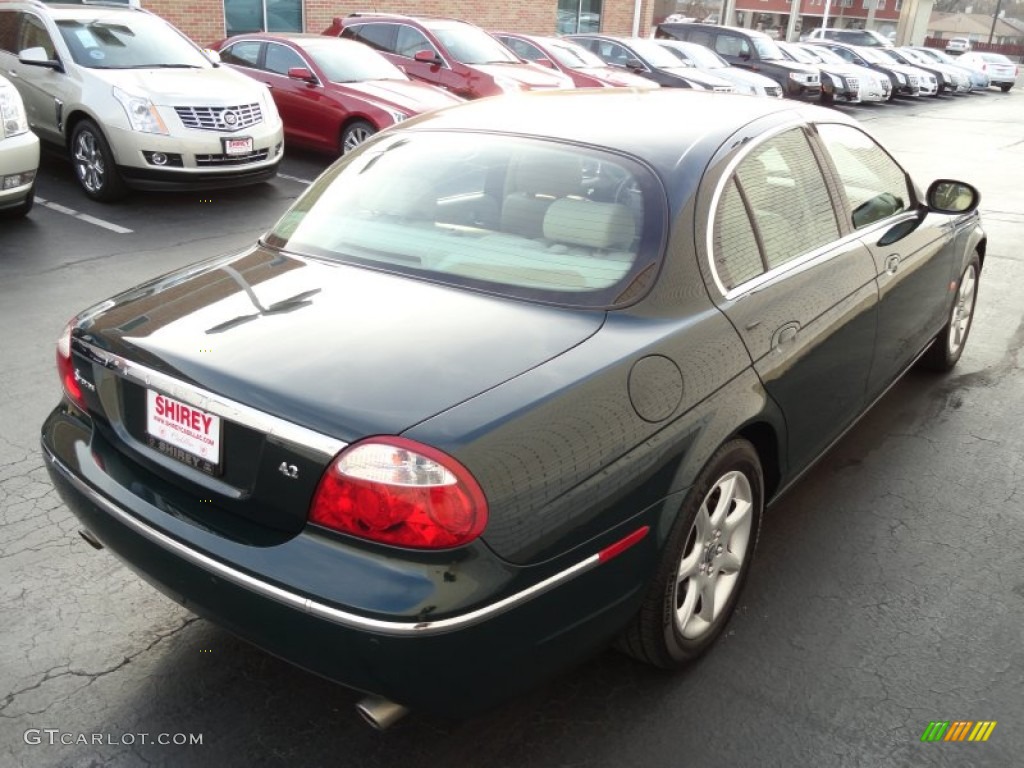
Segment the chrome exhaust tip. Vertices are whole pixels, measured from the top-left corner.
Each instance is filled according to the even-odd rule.
[[[78,534],[79,532],[80,537],[96,550],[100,550],[104,548],[104,545],[89,531],[85,529],[79,529]]]
[[[405,716],[410,711],[405,707],[380,696],[369,695],[356,704],[356,710],[363,720],[376,730],[385,731]]]

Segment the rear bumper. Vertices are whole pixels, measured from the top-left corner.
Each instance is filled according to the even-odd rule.
[[[500,702],[603,648],[637,609],[657,551],[653,534],[612,561],[598,565],[594,548],[554,571],[511,567],[493,557],[459,564],[448,554],[431,564],[411,563],[389,554],[353,553],[333,540],[305,532],[276,544],[254,546],[223,538],[176,515],[167,514],[140,481],[127,486],[106,472],[104,459],[89,446],[83,422],[59,407],[43,426],[42,447],[50,477],[64,501],[89,532],[144,579],[183,606],[285,660],[354,689],[378,694],[409,707],[459,717]],[[361,589],[365,606],[340,604],[335,595],[312,592],[307,586],[314,580]],[[484,598],[472,593],[488,589],[484,576],[490,572],[493,586]],[[444,606],[462,600],[465,608],[451,613]],[[644,523],[636,517],[622,527],[627,531]]]

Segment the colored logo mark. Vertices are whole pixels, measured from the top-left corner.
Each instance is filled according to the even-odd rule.
[[[931,721],[925,729],[921,736],[921,742],[953,741],[958,742],[966,741],[979,742],[988,740],[997,724],[997,721]]]

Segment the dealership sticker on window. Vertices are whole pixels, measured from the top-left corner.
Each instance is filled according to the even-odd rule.
[[[253,140],[250,136],[243,138],[238,138],[224,139],[224,152],[228,155],[244,155],[252,153],[253,149]]]
[[[207,474],[218,474],[221,452],[221,418],[152,390],[147,390],[147,406],[146,429],[149,447]]]

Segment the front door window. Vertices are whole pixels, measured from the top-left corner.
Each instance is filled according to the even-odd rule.
[[[559,0],[557,12],[556,31],[559,35],[581,33],[595,33],[600,31],[601,24],[602,0]]]

